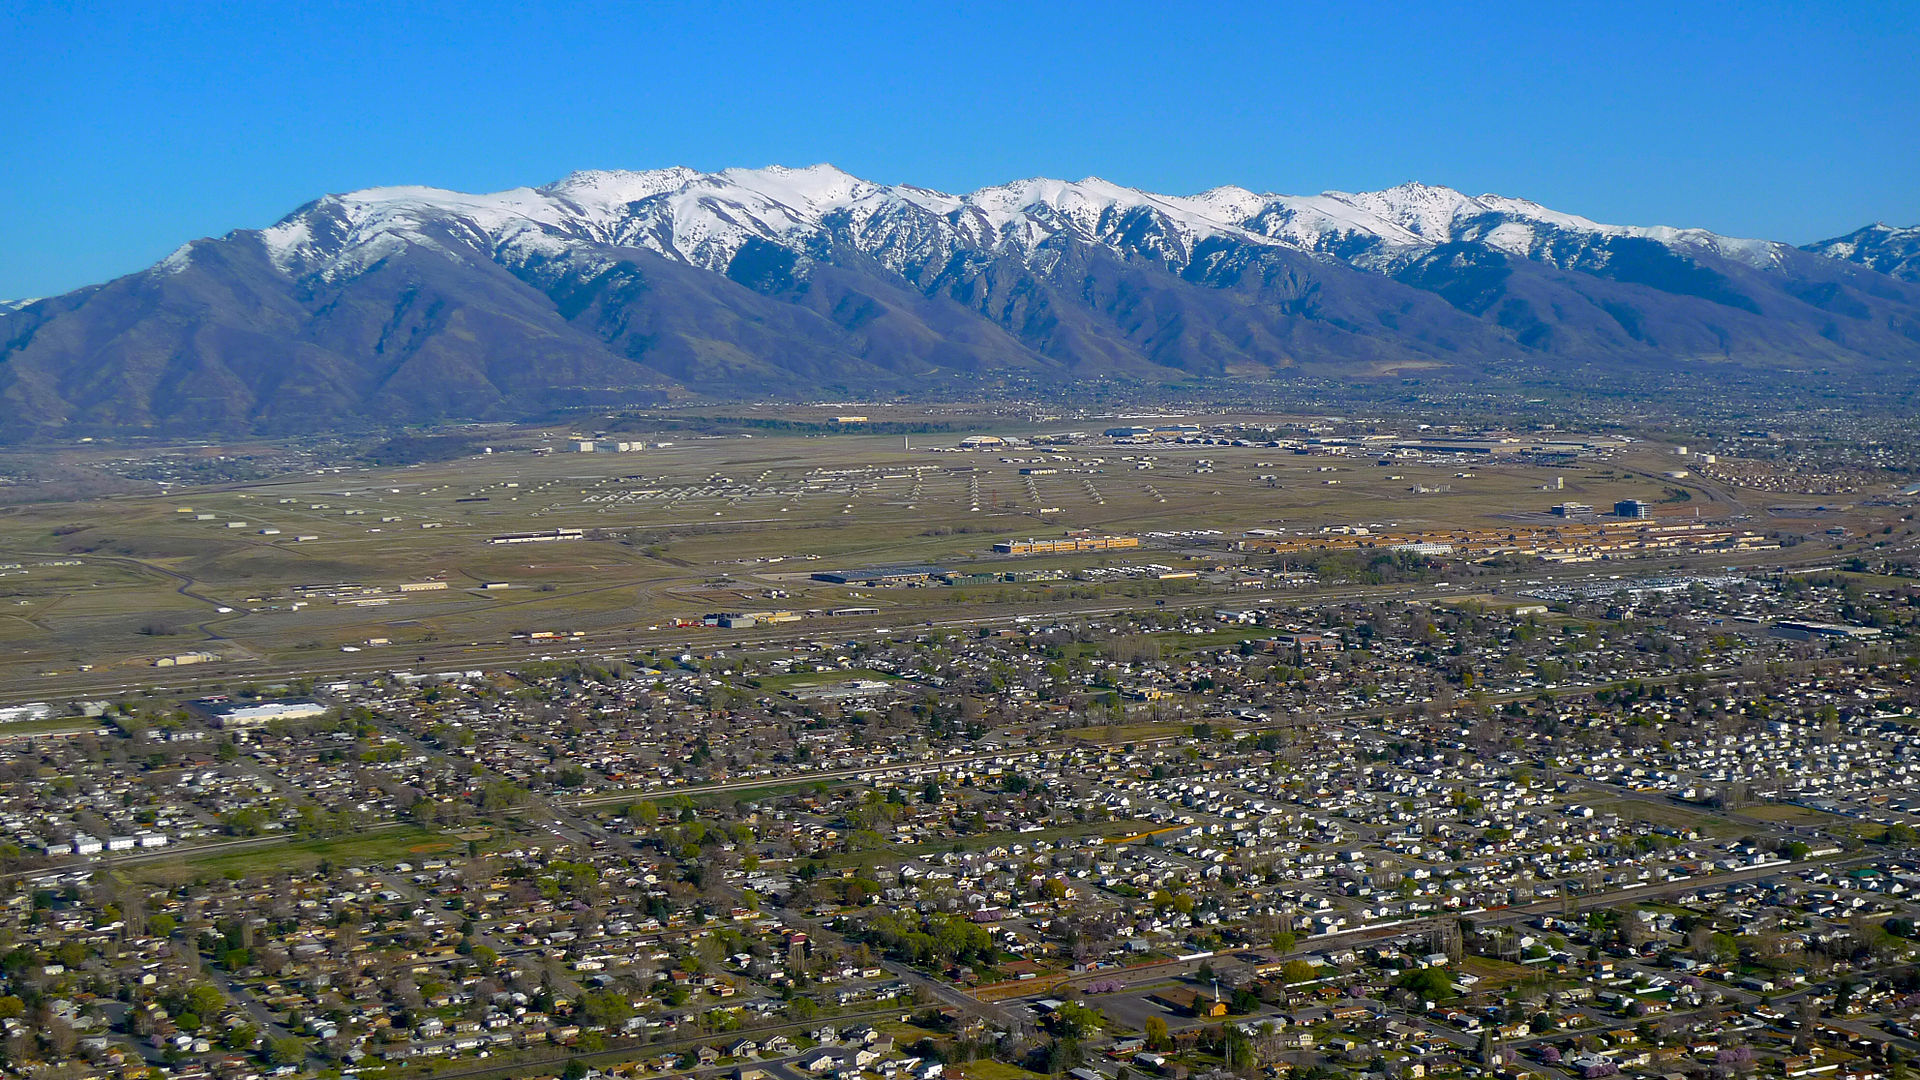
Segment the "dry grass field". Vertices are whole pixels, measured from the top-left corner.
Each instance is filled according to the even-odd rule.
[[[1663,450],[1646,445],[1602,463],[1560,468],[1496,462],[1438,463],[1300,454],[1266,447],[1077,445],[1051,452],[1010,447],[955,452],[960,435],[901,437],[847,434],[688,437],[639,453],[502,452],[419,466],[340,471],[112,499],[13,505],[0,518],[0,683],[30,693],[35,680],[84,672],[149,673],[157,658],[205,651],[225,661],[298,666],[385,640],[397,664],[408,647],[507,644],[514,633],[642,631],[714,610],[875,608],[904,619],[1037,598],[1031,589],[867,589],[810,581],[814,571],[900,562],[995,570],[1155,564],[1181,570],[1207,567],[1227,555],[1205,529],[1233,538],[1252,528],[1308,532],[1339,525],[1405,533],[1539,521],[1548,505],[1569,500],[1605,507],[1618,498],[1671,499]],[[992,542],[1078,529],[1144,536],[1141,549],[1028,559],[992,555]],[[1736,508],[1698,486],[1662,513],[1710,518]],[[557,529],[585,530],[584,540],[493,545],[494,536]],[[298,588],[344,583],[382,591],[370,604]],[[430,583],[434,591],[395,593],[399,585]]]

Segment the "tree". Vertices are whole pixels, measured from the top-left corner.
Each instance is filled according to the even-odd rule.
[[[1428,967],[1409,972],[1396,981],[1395,985],[1412,993],[1426,1001],[1437,1001],[1444,1000],[1452,995],[1453,991],[1451,985],[1444,972],[1440,968]]]
[[[1227,1024],[1224,1028],[1222,1055],[1229,1068],[1242,1072],[1250,1070],[1258,1064],[1257,1056],[1251,1040],[1238,1024]]]
[[[202,1016],[217,1016],[223,1011],[225,1004],[224,995],[213,985],[204,983],[194,986],[187,994],[184,1002],[187,1009]]]
[[[284,1037],[272,1039],[268,1044],[268,1058],[274,1065],[298,1065],[305,1061],[307,1054],[307,1047],[304,1041],[297,1038]]]
[[[1077,1039],[1065,1038],[1055,1039],[1045,1050],[1046,1067],[1050,1074],[1061,1075],[1083,1063],[1085,1059],[1085,1053]]]
[[[1172,1042],[1168,1025],[1163,1018],[1156,1016],[1148,1016],[1145,1021],[1143,1035],[1149,1048],[1158,1051],[1163,1051],[1171,1048]]]
[[[584,995],[581,1004],[583,1018],[593,1027],[610,1028],[620,1024],[632,1015],[631,1005],[625,996],[611,991],[593,991]]]
[[[1842,979],[1835,992],[1832,1012],[1837,1015],[1844,1015],[1849,1011],[1852,999],[1857,989],[1856,985],[1850,979]]]
[[[1077,1040],[1082,1039],[1098,1031],[1104,1019],[1099,1012],[1080,1004],[1069,1003],[1061,1006],[1053,1013],[1052,1020],[1059,1033],[1065,1038]]]

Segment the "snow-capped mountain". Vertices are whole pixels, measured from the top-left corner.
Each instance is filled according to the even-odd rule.
[[[297,275],[315,273],[331,278],[354,273],[410,243],[452,254],[526,258],[566,254],[575,243],[647,249],[704,269],[722,273],[754,239],[803,253],[843,244],[900,273],[963,252],[985,257],[1008,253],[1031,259],[1055,236],[1094,243],[1128,254],[1151,254],[1184,271],[1201,243],[1213,239],[1339,255],[1371,268],[1392,268],[1440,245],[1469,240],[1521,257],[1571,266],[1592,239],[1632,237],[1764,265],[1787,245],[1725,237],[1700,230],[1608,226],[1524,200],[1411,183],[1377,192],[1287,196],[1223,187],[1192,196],[1158,195],[1091,178],[1075,182],[1033,178],[957,196],[909,185],[877,185],[825,164],[802,168],[733,169],[705,174],[682,168],[635,172],[583,171],[551,185],[480,195],[417,187],[378,188],[322,198],[259,234],[277,266]],[[193,257],[191,244],[163,265],[177,270]]]
[[[1607,225],[1521,199],[1410,183],[1374,192],[1290,196],[1224,186],[1193,195],[1158,195],[1098,180],[1029,179],[962,194],[871,182],[822,164],[806,168],[581,172],[545,186],[485,194],[396,186],[321,197],[272,226],[189,243],[147,272],[0,312],[0,432],[78,429],[265,430],[498,417],[683,394],[964,393],[1005,382],[1066,385],[1081,380],[1265,379],[1294,372],[1360,378],[1394,374],[1460,378],[1521,363],[1548,380],[1711,361],[1751,370],[1910,371],[1920,364],[1920,288],[1878,270],[1911,236],[1867,230],[1817,251],[1681,228]]]
[[[1846,235],[1806,246],[1803,250],[1829,257],[1856,263],[1887,275],[1911,282],[1920,282],[1920,225],[1896,228],[1880,222]]]

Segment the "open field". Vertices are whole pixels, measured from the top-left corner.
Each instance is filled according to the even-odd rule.
[[[1474,956],[1463,960],[1463,970],[1479,977],[1485,984],[1483,990],[1500,990],[1541,978],[1541,973],[1520,964],[1484,956]]]
[[[1662,800],[1621,798],[1597,800],[1592,805],[1595,812],[1616,814],[1624,819],[1673,828],[1692,828],[1704,835],[1716,836],[1735,835],[1741,831],[1741,826],[1709,811]]]
[[[1828,828],[1844,825],[1847,819],[1837,815],[1810,808],[1787,803],[1763,803],[1741,808],[1742,816],[1759,820],[1789,825]]]
[[[982,1059],[955,1066],[947,1074],[972,1080],[1039,1080],[1044,1074],[1036,1073],[996,1060]]]
[[[141,879],[164,880],[183,875],[241,876],[267,869],[310,870],[326,861],[344,865],[416,858],[465,850],[466,844],[453,836],[408,826],[322,839],[293,839],[228,851],[184,853],[179,857],[150,860],[129,868],[126,872]]]
[[[673,621],[716,611],[783,609],[821,613],[792,627],[815,636],[836,634],[835,608],[876,608],[875,625],[1146,597],[1214,604],[1191,579],[1160,579],[1241,560],[1221,544],[1254,528],[1313,534],[1327,526],[1409,535],[1463,528],[1542,527],[1551,503],[1670,498],[1660,448],[1630,447],[1603,464],[1552,467],[1497,461],[1392,460],[1303,454],[1255,445],[1072,445],[1047,454],[1021,446],[953,453],[959,435],[934,437],[910,450],[895,436],[834,435],[692,438],[640,453],[493,453],[428,465],[343,471],[84,502],[17,505],[0,512],[0,685],[24,695],[53,674],[148,678],[157,659],[184,655],[216,665],[223,676],[290,667],[318,670],[357,651],[363,667],[458,662],[463,651],[514,647],[516,634],[669,633]],[[905,562],[987,572],[1134,568],[1111,579],[915,588],[833,585],[809,579],[815,571]],[[992,554],[995,540],[1057,535],[1069,528],[1143,536],[1142,548],[1026,558]],[[1717,487],[1701,485],[1672,514],[1715,516],[1742,509]],[[496,545],[493,537],[558,529],[583,530],[577,540]],[[684,642],[727,633],[696,629],[678,633]]]
[[[21,739],[45,735],[66,735],[82,733],[101,733],[107,730],[104,724],[98,719],[70,716],[8,723],[0,726],[0,739]]]

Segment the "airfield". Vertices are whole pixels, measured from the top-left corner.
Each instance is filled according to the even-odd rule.
[[[112,687],[155,677],[155,667],[203,667],[206,674],[446,663],[483,650],[537,651],[580,639],[691,643],[733,635],[685,623],[719,611],[780,611],[792,632],[830,638],[855,628],[895,625],[1188,594],[1193,605],[1222,602],[1197,576],[1231,566],[1271,564],[1285,555],[1231,549],[1251,533],[1275,549],[1468,535],[1488,537],[1556,528],[1550,505],[1645,499],[1661,521],[1724,523],[1753,518],[1741,491],[1673,473],[1673,449],[1641,442],[1554,464],[1430,455],[1393,459],[1252,445],[1082,440],[1055,446],[1007,445],[962,449],[962,436],[676,434],[636,452],[577,452],[578,441],[531,429],[508,433],[491,452],[420,466],[332,471],[102,500],[13,505],[0,514],[0,686],[13,698],[51,684]],[[876,587],[815,581],[815,572],[907,563],[996,578],[957,586]],[[996,541],[1060,537],[1071,531],[1140,537],[1139,548],[1024,557],[993,553]]]

